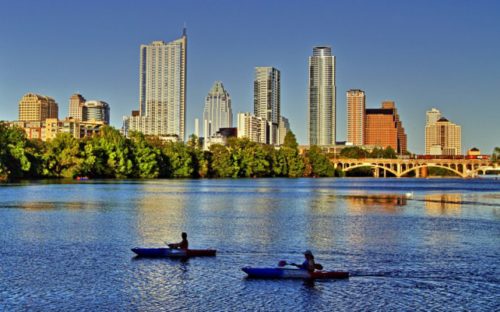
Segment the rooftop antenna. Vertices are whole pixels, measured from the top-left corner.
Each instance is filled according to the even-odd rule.
[[[184,22],[183,29],[182,37],[183,36],[187,36],[187,29],[186,22]]]

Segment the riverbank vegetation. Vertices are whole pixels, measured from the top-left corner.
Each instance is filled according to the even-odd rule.
[[[166,142],[152,136],[145,136],[140,133],[132,133],[128,139],[117,130],[111,127],[104,127],[99,134],[89,138],[77,139],[66,133],[61,133],[54,139],[48,142],[27,139],[23,130],[16,127],[8,127],[0,122],[0,180],[47,178],[73,178],[78,177],[101,178],[205,178],[302,177],[328,177],[339,176],[341,172],[335,170],[328,158],[318,147],[314,146],[303,155],[299,154],[297,140],[291,131],[286,136],[284,145],[279,150],[271,146],[236,138],[229,139],[228,146],[212,145],[207,152],[202,149],[196,137],[192,137],[186,142]]]

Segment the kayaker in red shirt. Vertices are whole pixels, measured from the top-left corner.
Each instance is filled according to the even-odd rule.
[[[181,237],[182,235],[182,241],[178,243],[174,243],[168,244],[168,247],[172,249],[181,249],[186,250],[188,249],[188,245],[187,234],[186,232],[182,232]]]

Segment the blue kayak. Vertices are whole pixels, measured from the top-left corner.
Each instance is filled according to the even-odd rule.
[[[130,249],[139,256],[144,257],[165,257],[176,258],[189,257],[212,256],[216,256],[216,250],[210,249],[191,249],[185,250],[181,249],[159,248],[143,248],[138,247]]]
[[[340,271],[321,271],[309,272],[306,270],[291,268],[259,268],[245,267],[241,269],[249,276],[247,277],[256,278],[281,279],[345,279],[349,277],[349,273]]]

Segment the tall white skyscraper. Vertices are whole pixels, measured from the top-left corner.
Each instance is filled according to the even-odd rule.
[[[219,129],[232,127],[232,116],[231,99],[229,93],[225,89],[221,81],[216,81],[206,97],[203,116],[204,134],[205,140],[216,134]]]
[[[254,115],[268,122],[268,127],[266,143],[271,144],[278,144],[278,129],[280,118],[280,71],[273,67],[255,67],[254,92]]]
[[[140,45],[140,65],[139,69],[140,75],[140,105],[139,116],[129,116],[124,121],[124,125],[128,125],[128,129],[124,129],[126,134],[130,131],[139,131],[149,135],[157,135],[163,137],[175,137],[179,140],[185,140],[186,87],[187,40],[185,28],[182,37],[171,42],[155,41],[148,45]]]
[[[313,56],[309,57],[309,123],[308,127],[309,141],[309,145],[334,145],[336,141],[336,101],[335,68],[335,57],[331,52],[331,47],[325,46],[313,47]]]

